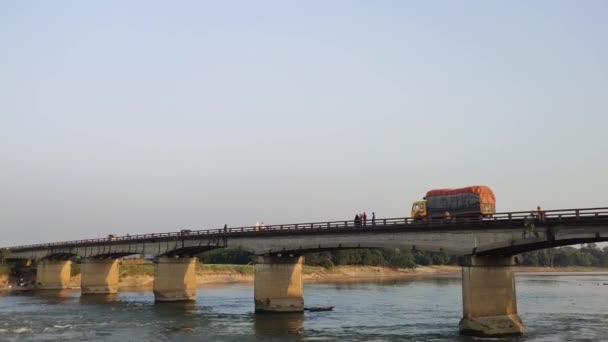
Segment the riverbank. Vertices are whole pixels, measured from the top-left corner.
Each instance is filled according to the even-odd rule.
[[[571,276],[582,275],[603,275],[608,274],[608,268],[604,267],[591,267],[579,266],[557,267],[547,267],[525,266],[518,266],[514,268],[516,273],[528,275],[541,275],[552,276],[557,275],[564,276],[573,275]]]
[[[415,269],[396,269],[374,266],[338,266],[331,269],[312,266],[304,266],[302,276],[304,283],[315,283],[327,281],[356,281],[367,280],[400,279],[446,274],[457,274],[461,268],[454,266],[436,265],[438,266],[419,266]],[[196,277],[198,285],[213,284],[250,283],[254,281],[254,265],[198,264]],[[121,265],[119,287],[152,287],[154,279],[154,268],[152,264],[140,264],[136,265]],[[70,282],[70,287],[79,287],[80,281],[80,275],[74,275]]]
[[[331,269],[312,266],[304,266],[302,275],[304,283],[337,282],[353,282],[375,280],[403,279],[443,275],[460,276],[461,267],[453,265],[431,265],[429,266],[419,266],[414,269],[397,269],[375,266],[337,266]],[[254,281],[254,265],[200,264],[197,268],[197,285],[211,284],[250,283]],[[154,269],[152,264],[145,264],[141,265],[121,265],[119,287],[152,287],[154,279]],[[519,266],[514,268],[517,274],[524,275],[575,275],[608,274],[608,268],[580,267],[562,267],[558,268],[544,267],[533,267]],[[80,283],[80,275],[73,277],[71,285],[78,287]]]
[[[302,275],[304,283],[376,281],[436,276],[460,276],[461,268],[455,265],[433,265],[429,266],[419,266],[414,269],[398,269],[375,266],[337,266],[330,269],[316,266],[304,266]],[[254,282],[254,265],[206,264],[198,264],[196,272],[197,285],[215,284],[250,283]],[[154,266],[151,262],[143,261],[125,261],[120,267],[119,287],[127,288],[138,287],[152,287],[154,280]],[[519,275],[583,275],[608,274],[608,268],[590,267],[539,267],[517,266],[514,271]],[[80,287],[80,273],[71,277],[70,288],[76,288]],[[3,279],[0,275],[0,288],[4,287],[8,279]]]

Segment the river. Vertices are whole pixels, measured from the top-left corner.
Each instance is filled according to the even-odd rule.
[[[303,314],[254,314],[252,284],[240,284],[202,287],[198,291],[196,303],[168,303],[154,304],[152,291],[123,291],[114,298],[100,299],[81,299],[77,290],[64,291],[59,298],[56,293],[26,293],[0,296],[0,341],[237,341],[241,342],[278,340],[299,341],[472,341],[480,339],[458,336],[458,325],[462,311],[460,278],[453,275],[394,281],[305,284],[305,303],[309,306],[334,305],[335,309],[329,312],[307,312]],[[608,275],[543,276],[533,275],[517,275],[518,310],[525,327],[525,336],[499,340],[512,341],[608,341],[608,284]]]

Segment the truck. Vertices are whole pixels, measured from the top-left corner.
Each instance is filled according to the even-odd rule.
[[[436,189],[428,191],[422,201],[417,201],[412,204],[411,217],[418,219],[427,218],[479,217],[490,217],[496,212],[495,203],[496,203],[493,191],[487,186],[481,185],[452,189]]]

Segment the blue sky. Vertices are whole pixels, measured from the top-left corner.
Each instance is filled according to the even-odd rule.
[[[282,223],[352,218],[359,211],[376,211],[378,217],[408,216],[411,204],[433,188],[486,184],[495,190],[499,211],[530,209],[538,205],[548,208],[608,206],[608,140],[605,136],[608,122],[608,4],[604,1],[425,1],[262,1],[258,2],[150,1],[5,1],[0,4],[0,227],[4,245],[116,235],[253,224],[257,221]]]

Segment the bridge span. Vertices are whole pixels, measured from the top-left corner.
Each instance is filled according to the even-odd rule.
[[[522,334],[523,327],[517,312],[513,266],[517,261],[516,255],[528,251],[574,244],[608,241],[608,207],[543,211],[542,216],[530,211],[499,213],[487,218],[469,218],[431,219],[397,218],[377,219],[358,224],[353,221],[339,221],[228,228],[139,235],[38,244],[9,248],[11,259],[31,260],[37,263],[37,286],[41,289],[60,289],[68,286],[71,258],[81,258],[81,287],[82,295],[116,293],[118,289],[118,266],[121,258],[129,255],[140,254],[156,256],[154,292],[156,301],[194,300],[196,293],[195,268],[198,254],[218,248],[240,248],[256,254],[254,297],[256,311],[302,311],[304,307],[301,271],[305,254],[322,251],[359,248],[394,248],[430,251],[442,251],[461,256],[463,283],[463,317],[460,324],[461,333],[495,336]]]

